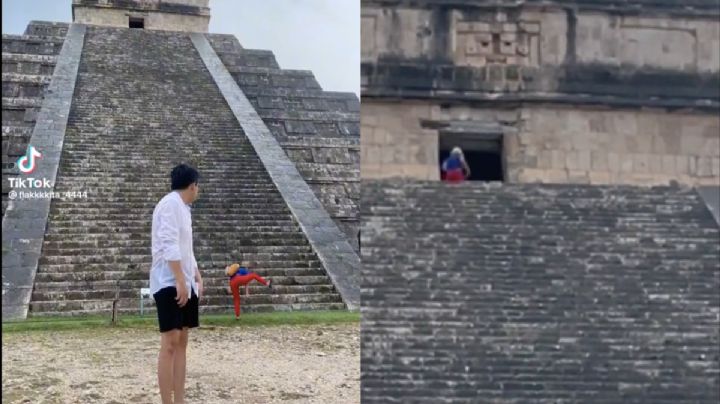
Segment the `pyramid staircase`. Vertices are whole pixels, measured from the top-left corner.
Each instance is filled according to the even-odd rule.
[[[362,349],[363,396],[368,402],[425,401],[431,385],[433,395],[454,402],[470,402],[481,396],[489,402],[711,403],[720,400],[720,228],[696,190],[679,188],[606,187],[585,185],[507,185],[470,183],[455,185],[432,182],[363,181],[363,308]]]
[[[169,191],[169,173],[174,165],[185,161],[200,171],[200,198],[192,206],[195,254],[205,282],[205,296],[201,301],[202,312],[230,312],[232,300],[226,291],[225,265],[242,259],[258,263],[257,273],[272,279],[276,287],[272,295],[262,286],[251,286],[251,295],[242,299],[244,312],[286,310],[343,309],[345,305],[250,144],[186,34],[96,27],[88,27],[55,190],[87,192],[87,197],[53,201],[30,307],[31,315],[67,315],[101,313],[111,310],[112,300],[119,297],[120,312],[134,313],[139,310],[139,288],[147,287],[151,260],[150,235],[153,206]],[[152,311],[152,299],[145,305]]]
[[[350,244],[358,251],[360,180],[359,160],[360,140],[359,116],[360,102],[355,93],[324,91],[319,84],[311,71],[281,69],[272,51],[243,48],[233,35],[209,34],[208,38],[214,50],[264,122],[340,229],[344,231]]]
[[[3,176],[2,197],[2,214],[4,215],[9,202],[8,195],[10,188],[7,178],[17,176],[20,172],[13,164],[26,152],[38,112],[41,106],[44,93],[51,79],[58,54],[63,44],[68,24],[32,21],[23,35],[2,34],[2,172]]]

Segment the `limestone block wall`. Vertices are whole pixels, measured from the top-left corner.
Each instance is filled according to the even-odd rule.
[[[507,182],[666,184],[674,180],[686,184],[717,184],[720,179],[718,153],[720,90],[720,4],[707,0],[679,0],[626,2],[614,0],[563,0],[514,2],[477,0],[467,1],[419,0],[401,3],[387,0],[362,0],[362,178],[381,178],[400,176],[422,179],[438,179],[438,131],[426,122],[454,121],[494,125],[503,128],[503,167]]]
[[[519,182],[536,182],[612,184],[668,184],[673,180],[686,185],[717,185],[720,181],[720,116],[687,112],[671,112],[660,110],[627,110],[583,109],[554,106],[523,107],[519,133],[508,136],[508,140],[513,146],[508,157],[510,178]]]
[[[426,180],[439,179],[438,130],[425,128],[421,122],[451,120],[482,122],[496,122],[513,129],[503,134],[503,151],[506,164],[505,181],[514,182],[668,185],[673,181],[688,185],[713,185],[720,182],[720,116],[703,113],[659,110],[613,109],[594,107],[575,107],[559,104],[526,105],[521,108],[479,108],[467,105],[449,107],[434,103],[414,101],[392,102],[374,102],[363,104],[361,122],[361,169],[363,179],[402,177]]]
[[[550,2],[540,7],[528,1],[523,7],[505,7],[489,8],[480,1],[464,6],[440,7],[437,1],[419,1],[412,7],[384,6],[382,2],[364,1],[361,21],[363,62],[374,62],[384,59],[407,59],[443,60],[458,66],[482,67],[491,64],[529,66],[558,66],[569,62],[596,63],[686,71],[717,72],[720,67],[720,24],[712,2],[706,2],[710,12],[703,14],[699,7],[694,15],[678,15],[672,10],[656,10],[649,7],[631,10],[618,7],[613,13],[591,9],[580,5],[571,10],[559,2]]]
[[[600,13],[580,13],[577,20],[575,48],[578,62],[589,63],[595,62],[650,67],[654,68],[692,72],[717,72],[720,66],[720,23],[717,19],[695,18],[669,18],[662,16],[609,15]]]
[[[521,2],[460,1],[450,3],[439,0],[423,0],[401,3],[378,0],[364,0],[362,15],[362,97],[383,97],[465,99],[502,102],[529,98],[574,104],[591,102],[618,105],[628,105],[719,108],[720,66],[720,5],[714,1],[699,0],[689,4],[677,0],[631,3],[608,0],[579,1],[563,0]]]
[[[145,29],[175,31],[202,32],[208,32],[209,16],[202,16],[173,14],[149,11],[142,11],[142,12],[117,9],[83,8],[75,8],[75,22],[84,24],[117,27],[128,27],[130,17],[135,17],[144,18]]]
[[[365,179],[372,178],[407,177],[419,179],[439,179],[438,166],[438,143],[436,131],[423,129],[420,124],[421,119],[430,118],[438,107],[432,104],[417,102],[398,103],[384,102],[363,103],[361,111],[361,177]]]

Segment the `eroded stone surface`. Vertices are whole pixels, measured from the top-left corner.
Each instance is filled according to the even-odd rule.
[[[256,272],[275,281],[275,291],[253,284],[250,296],[242,297],[243,311],[343,309],[344,304],[315,254],[202,61],[187,34],[89,26],[82,55],[55,191],[60,193],[81,191],[82,195],[53,199],[30,309],[35,314],[71,315],[110,312],[114,298],[118,298],[120,312],[140,311],[140,289],[147,286],[151,262],[150,229],[153,207],[169,190],[169,171],[181,161],[195,166],[201,174],[201,198],[193,205],[194,253],[205,281],[205,295],[201,300],[201,311],[230,312],[233,300],[226,291],[227,283],[224,266],[244,259],[255,263]],[[144,310],[154,312],[153,299],[145,299]]]
[[[244,49],[235,40],[214,34],[207,36],[215,50],[253,106],[299,171],[339,227],[346,233],[348,242],[357,250],[359,186],[360,163],[359,126],[359,100],[355,94],[323,91],[310,71],[280,69],[272,52]]]
[[[629,3],[605,0],[581,1],[568,0],[509,2],[422,0],[416,1],[364,0],[362,12],[362,169],[364,178],[409,177],[422,180],[439,178],[439,143],[443,134],[424,125],[423,121],[465,120],[472,124],[506,125],[513,130],[503,133],[504,180],[514,182],[667,185],[674,181],[688,185],[716,185],[720,179],[720,127],[717,119],[720,108],[720,23],[718,2],[701,0],[689,4],[677,1],[648,1]]]
[[[57,63],[57,55],[60,53],[69,24],[32,21],[27,27],[24,35],[9,35],[3,34],[2,39],[2,196],[2,214],[4,214],[9,202],[8,195],[10,188],[8,178],[17,176],[20,172],[15,166],[16,160],[26,152],[43,99]]]
[[[362,341],[363,402],[473,403],[479,396],[496,403],[527,402],[544,403],[599,402],[711,402],[719,400],[720,349],[720,229],[700,197],[693,189],[620,187],[475,184],[451,186],[437,182],[363,181],[362,196],[363,308]]]

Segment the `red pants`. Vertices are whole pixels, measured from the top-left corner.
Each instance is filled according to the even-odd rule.
[[[267,281],[256,273],[252,272],[246,275],[242,275],[234,276],[230,281],[230,286],[232,291],[234,303],[234,308],[236,317],[239,317],[240,313],[240,295],[239,290],[240,286],[244,286],[248,284],[253,280],[255,280],[264,285],[267,286]]]
[[[445,178],[443,179],[447,182],[453,183],[457,183],[461,182],[465,180],[465,175],[463,169],[459,168],[461,169],[458,169],[450,170],[445,173]]]

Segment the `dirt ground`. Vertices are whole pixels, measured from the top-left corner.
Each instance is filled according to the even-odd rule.
[[[324,403],[352,404],[360,401],[359,324],[339,324],[334,325],[251,327],[204,327],[192,331],[189,345],[186,390],[186,403]],[[159,334],[151,329],[90,329],[75,331],[5,333],[2,339],[2,403],[84,403],[159,403],[156,368]]]

